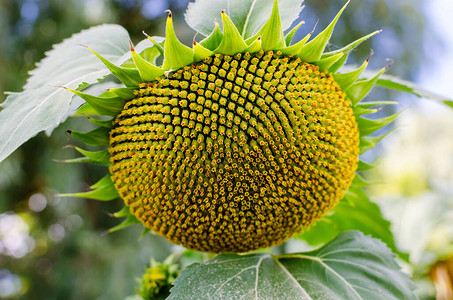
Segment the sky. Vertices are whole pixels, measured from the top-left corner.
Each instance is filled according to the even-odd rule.
[[[441,47],[433,47],[431,43],[433,41],[432,37],[426,36],[425,51],[428,55],[432,55],[432,59],[430,59],[424,63],[416,80],[420,86],[430,91],[434,92],[453,100],[453,24],[452,20],[453,10],[453,0],[430,0],[424,2],[426,16],[432,27],[442,38],[438,43],[441,42]],[[434,104],[429,101],[421,101],[421,107],[423,111],[430,112],[435,112],[446,108],[443,106]]]

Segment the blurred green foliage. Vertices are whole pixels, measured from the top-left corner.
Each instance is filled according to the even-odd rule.
[[[73,138],[69,140],[65,133],[66,129],[88,130],[89,122],[80,117],[70,119],[56,130],[50,138],[41,134],[29,141],[0,165],[0,216],[17,216],[27,224],[21,232],[24,243],[20,251],[17,245],[7,244],[8,233],[3,231],[7,222],[0,221],[0,297],[17,297],[27,299],[121,299],[135,292],[136,278],[140,277],[151,257],[160,261],[179,248],[150,233],[140,240],[140,225],[116,233],[103,235],[107,229],[119,223],[104,212],[114,212],[121,207],[120,200],[107,203],[76,199],[60,199],[54,195],[60,192],[84,191],[106,173],[106,169],[98,166],[61,164],[55,161],[76,156],[74,149],[61,149],[68,144],[78,144]],[[81,1],[41,0],[1,0],[0,5],[0,94],[0,103],[5,99],[4,91],[20,91],[27,78],[27,73],[52,45],[87,27],[103,23],[116,23],[126,27],[134,44],[143,39],[142,29],[151,35],[163,35],[165,15],[162,11],[169,8],[174,12],[176,31],[183,42],[189,44],[195,32],[183,24],[183,13],[187,4],[187,0],[85,0]],[[364,60],[373,48],[376,53],[371,65],[377,68],[387,64],[386,57],[397,61],[392,72],[410,80],[423,59],[422,46],[423,19],[421,0],[403,1],[371,0],[367,1],[353,1],[338,25],[331,49],[336,48],[380,28],[385,30],[378,36],[351,54],[349,62],[358,63]],[[324,28],[345,1],[312,0],[307,2],[301,17],[307,22],[298,34],[299,38],[311,30],[319,17],[318,30]]]

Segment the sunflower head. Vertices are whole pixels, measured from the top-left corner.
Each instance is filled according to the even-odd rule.
[[[116,216],[127,216],[126,224],[140,221],[147,228],[176,243],[192,249],[209,252],[244,252],[278,244],[309,227],[337,204],[353,181],[358,166],[360,153],[374,144],[363,137],[379,128],[375,123],[359,116],[372,111],[358,103],[369,91],[384,69],[369,80],[357,80],[367,65],[368,59],[357,70],[347,73],[337,73],[338,69],[345,63],[348,52],[376,32],[362,38],[339,50],[328,52],[324,51],[345,5],[327,28],[310,41],[311,33],[298,42],[290,44],[292,37],[300,24],[287,34],[283,33],[277,0],[275,0],[270,18],[254,36],[244,39],[226,12],[221,12],[223,30],[217,25],[207,38],[189,48],[179,42],[173,29],[171,12],[167,20],[165,41],[161,44],[152,38],[154,54],[145,58],[137,52],[131,44],[132,68],[115,66],[93,51],[124,84],[124,88],[114,89],[99,97],[73,91],[87,101],[87,105],[99,113],[114,117],[111,121],[93,121],[102,126],[89,133],[70,132],[86,142],[100,141],[109,147],[101,152],[83,152],[89,159],[103,161],[109,165],[110,174],[93,187],[93,191],[76,195],[107,200],[119,195],[127,206]],[[155,65],[157,55],[163,55],[163,65]]]

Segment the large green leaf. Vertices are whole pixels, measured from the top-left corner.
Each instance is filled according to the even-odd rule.
[[[37,68],[30,72],[31,77],[27,81],[23,92],[10,94],[2,105],[3,109],[0,113],[0,162],[26,141],[43,130],[48,134],[69,116],[74,113],[77,107],[72,102],[74,93],[56,86],[64,86],[71,89],[78,89],[97,82],[109,73],[103,63],[87,49],[76,44],[87,45],[109,60],[115,63],[130,49],[128,42],[129,37],[127,31],[119,25],[100,25],[76,34],[57,45],[47,53],[45,58],[37,64]]]
[[[346,231],[353,230],[358,230],[373,237],[381,240],[387,244],[394,252],[398,252],[395,244],[393,235],[390,229],[390,222],[385,219],[382,215],[379,206],[369,200],[368,196],[363,192],[361,188],[355,187],[351,187],[343,199],[329,214],[325,216],[312,227],[302,234],[295,236],[299,239],[305,240],[309,244],[314,246],[326,243],[339,234]]]
[[[271,0],[198,0],[189,4],[185,16],[187,24],[195,30],[203,35],[207,36],[215,29],[215,22],[221,23],[221,11],[224,10],[228,15],[236,26],[239,32],[244,39],[250,38],[259,31],[269,18],[271,14],[273,3]],[[281,17],[283,30],[287,30],[298,17],[302,9],[302,0],[279,0],[279,10]]]
[[[206,262],[193,264],[186,268],[177,279],[171,291],[170,299],[327,299],[369,300],[396,299],[418,299],[413,292],[414,285],[405,274],[400,271],[391,251],[379,240],[368,237],[357,231],[350,231],[342,234],[326,245],[316,251],[275,256],[268,254],[251,254],[247,255],[223,254]]]

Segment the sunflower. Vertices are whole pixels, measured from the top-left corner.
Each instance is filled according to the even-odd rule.
[[[179,42],[174,31],[171,12],[167,15],[165,42],[160,43],[148,36],[154,45],[145,57],[136,51],[131,43],[131,60],[127,67],[114,65],[90,49],[126,87],[112,89],[98,97],[75,90],[70,90],[86,101],[82,111],[94,110],[97,114],[111,116],[109,120],[89,119],[100,127],[86,133],[70,131],[71,135],[88,144],[108,146],[105,150],[93,152],[77,148],[85,157],[81,160],[109,165],[109,174],[91,187],[93,191],[65,195],[104,200],[123,199],[125,207],[114,216],[127,218],[115,230],[140,221],[146,228],[188,248],[213,253],[249,251],[278,244],[307,229],[336,205],[350,187],[360,181],[355,172],[368,166],[359,161],[359,155],[374,146],[378,138],[366,138],[394,118],[371,120],[361,116],[376,111],[369,108],[381,103],[361,102],[386,68],[382,69],[369,79],[358,79],[367,66],[369,58],[356,70],[346,73],[337,72],[345,63],[349,52],[378,31],[370,34],[338,50],[328,52],[324,51],[339,17],[349,2],[343,7],[326,29],[310,40],[312,33],[292,44],[292,38],[301,23],[284,35],[278,4],[275,0],[270,18],[252,37],[244,39],[226,12],[221,11],[222,31],[218,23],[207,37],[190,48]],[[155,63],[158,56],[163,58],[162,64]]]

